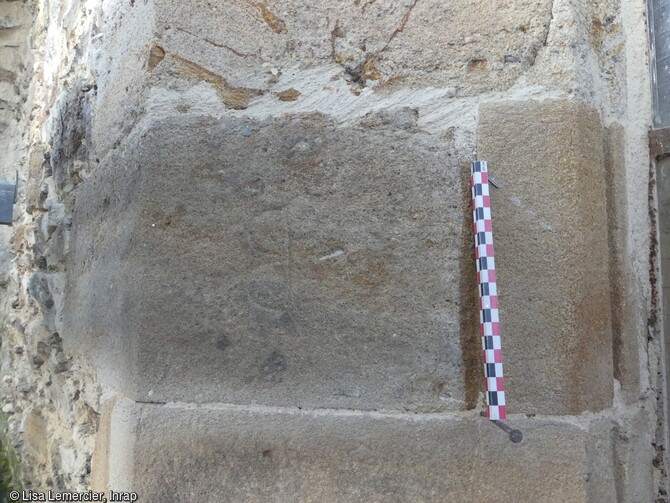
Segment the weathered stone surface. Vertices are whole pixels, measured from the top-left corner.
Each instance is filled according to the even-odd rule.
[[[464,402],[458,327],[458,282],[462,218],[459,167],[441,147],[441,141],[410,128],[337,128],[321,116],[279,119],[265,124],[233,119],[189,118],[158,123],[102,164],[77,195],[64,329],[66,343],[94,348],[93,356],[112,382],[142,400],[232,401],[237,403],[426,410],[461,409]]]
[[[261,101],[264,109],[309,102],[316,108],[319,103],[355,97],[362,105],[366,100],[361,93],[386,95],[401,89],[444,88],[450,96],[473,96],[480,93],[510,89],[533,65],[537,55],[545,43],[551,19],[552,2],[548,0],[514,0],[493,5],[483,0],[467,1],[411,0],[405,3],[366,1],[350,3],[284,1],[252,2],[222,2],[157,0],[150,2],[111,2],[104,20],[105,37],[95,42],[96,49],[107,56],[95,62],[98,69],[98,114],[96,118],[96,145],[105,151],[119,144],[146,111],[145,102],[152,89],[179,90],[199,84],[213,87],[226,110],[246,109]],[[296,90],[289,104],[284,102],[288,88]]]
[[[421,85],[456,85],[467,94],[477,90],[503,89],[509,87],[519,75],[532,64],[548,33],[552,2],[546,0],[530,1],[514,0],[492,6],[484,1],[459,1],[447,3],[437,0],[393,2],[358,1],[353,4],[314,2],[307,7],[300,1],[241,3],[222,2],[215,5],[202,1],[190,4],[169,0],[156,1],[156,18],[165,29],[161,34],[167,52],[178,51],[181,56],[215,65],[236,80],[247,78],[260,62],[267,62],[281,70],[290,65],[322,64],[334,62],[346,69],[348,80],[360,85],[377,81],[388,84],[410,82]],[[196,52],[198,46],[205,50]]]
[[[0,176],[20,179],[15,229],[0,228],[0,246],[14,233],[9,275],[0,274],[2,335],[0,363],[2,409],[8,415],[8,445],[19,446],[28,487],[35,489],[137,488],[145,501],[574,501],[635,503],[667,499],[663,402],[653,283],[653,186],[647,177],[647,129],[650,117],[644,3],[627,0],[514,0],[503,2],[353,0],[349,3],[318,1],[37,0],[0,2]],[[510,423],[525,430],[525,443],[512,446],[501,431],[476,415],[484,402],[466,169],[475,151],[479,105],[494,100],[515,100],[481,107],[480,157],[487,157],[503,188],[493,192],[503,314]],[[549,284],[540,283],[540,252],[554,262]],[[569,102],[519,103],[578,96],[599,113]],[[610,130],[603,159],[599,115]],[[183,400],[164,407],[134,403]],[[529,244],[536,231],[549,236]]]
[[[646,322],[644,310],[629,299],[626,293],[635,290],[634,276],[627,260],[627,250],[632,238],[627,215],[629,208],[626,191],[627,187],[625,157],[625,139],[624,128],[619,124],[613,124],[607,128],[605,138],[605,183],[607,195],[608,239],[610,258],[610,295],[612,308],[613,376],[620,384],[624,398],[629,404],[639,400],[640,378],[640,364],[637,346],[639,340],[646,338]]]
[[[110,462],[132,461],[125,471],[134,473],[133,480],[127,477],[110,483],[111,490],[136,490],[144,501],[223,502],[254,501],[349,502],[487,501],[570,502],[607,501],[613,494],[608,429],[599,427],[593,433],[591,445],[586,448],[590,432],[575,426],[542,420],[516,420],[513,425],[523,430],[525,436],[522,444],[513,444],[501,430],[481,418],[452,419],[436,416],[406,416],[324,411],[311,412],[280,410],[161,406],[135,404],[109,424],[113,431],[133,431],[134,444],[112,448]]]
[[[504,187],[492,192],[492,202],[506,371],[511,409],[528,413],[575,414],[585,410],[597,411],[610,407],[612,400],[612,348],[605,179],[603,156],[603,132],[597,113],[577,100],[510,101],[481,105],[478,132],[478,157],[489,162],[490,172]]]

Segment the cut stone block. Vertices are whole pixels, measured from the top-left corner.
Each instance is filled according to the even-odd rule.
[[[63,338],[73,350],[87,346],[102,377],[139,400],[251,403],[365,409],[457,410],[463,407],[463,385],[459,333],[458,285],[462,224],[460,167],[442,147],[442,140],[409,128],[339,128],[320,115],[259,123],[234,119],[189,118],[164,120],[134,135],[118,153],[109,156],[77,192]]]
[[[517,419],[513,425],[523,430],[526,439],[520,444],[511,443],[507,435],[490,422],[479,418],[449,419],[435,415],[389,415],[349,412],[219,408],[192,408],[135,404],[112,421],[112,435],[124,444],[122,432],[134,441],[122,448],[113,446],[111,454],[119,476],[110,475],[110,489],[136,491],[141,500],[150,503],[164,501],[199,502],[270,502],[289,501],[312,502],[426,502],[430,501],[553,502],[610,501],[614,499],[608,429],[597,429],[590,441],[587,429],[543,420]]]
[[[603,131],[597,112],[578,101],[563,100],[529,101],[492,102],[481,106],[478,130],[478,158],[488,161],[491,176],[502,183],[502,189],[492,191],[491,199],[496,252],[503,347],[509,407],[518,412],[548,414],[578,414],[584,410],[597,411],[610,407],[612,402],[612,344],[605,178],[603,158]]]

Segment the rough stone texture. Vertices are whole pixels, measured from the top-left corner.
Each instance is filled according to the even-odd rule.
[[[332,61],[344,67],[354,83],[362,86],[379,81],[381,86],[410,85],[456,86],[467,93],[510,87],[519,74],[531,66],[548,33],[552,2],[515,0],[490,7],[484,1],[472,2],[458,1],[447,4],[434,0],[393,3],[362,0],[348,4],[315,3],[307,7],[300,1],[208,4],[204,1],[196,3],[203,15],[193,17],[184,3],[164,0],[156,3],[156,16],[167,53],[174,51],[187,58],[203,58],[203,54],[193,53],[194,40],[201,39],[210,45],[204,57],[223,71],[226,60],[235,67],[232,79],[251,79],[260,60],[274,63],[280,69],[289,63],[301,67]],[[473,10],[481,12],[481,17],[471,16]]]
[[[205,82],[216,88],[228,109],[245,109],[255,101],[266,99],[275,107],[280,104],[281,96],[296,81],[299,88],[311,87],[315,75],[327,73],[328,77],[318,89],[336,99],[341,82],[346,93],[358,95],[371,88],[381,93],[418,86],[448,87],[453,95],[471,96],[479,92],[509,89],[520,76],[532,66],[547,37],[553,4],[547,0],[535,1],[515,0],[484,8],[485,2],[458,1],[446,4],[437,0],[411,1],[400,3],[364,1],[350,3],[312,2],[307,6],[302,2],[181,2],[157,0],[151,2],[113,3],[103,20],[104,38],[95,42],[106,56],[99,81],[101,99],[97,130],[99,147],[106,148],[118,141],[141,116],[143,105],[124,99],[125,93],[146,95],[147,83],[178,90],[181,81]],[[298,102],[314,98],[304,93]]]
[[[663,501],[667,500],[666,443],[655,230],[654,171],[646,169],[650,102],[643,3],[628,0],[472,2],[353,0],[349,2],[115,0],[0,2],[0,147],[0,177],[19,169],[22,180],[14,230],[0,229],[0,262],[11,264],[0,276],[2,325],[0,373],[9,440],[22,457],[28,488],[137,488],[150,500],[413,501]],[[479,146],[503,185],[493,193],[511,422],[524,430],[527,439],[518,447],[479,415],[483,402],[467,172]],[[550,286],[538,283],[538,252],[557,260]],[[156,402],[182,400],[162,408]]]
[[[84,130],[86,117],[73,108],[70,119],[48,124],[49,113],[61,120],[67,118],[54,104],[73,102],[66,99],[59,102],[58,96],[70,83],[86,71],[84,65],[72,65],[72,61],[82,56],[81,50],[72,50],[91,18],[91,12],[60,2],[0,2],[0,166],[0,177],[13,180],[19,170],[19,200],[14,213],[14,228],[0,228],[0,242],[3,248],[0,281],[0,312],[1,332],[0,369],[2,394],[3,452],[13,449],[20,457],[24,487],[28,489],[82,490],[88,487],[91,468],[91,453],[97,427],[97,404],[100,394],[94,372],[82,357],[63,353],[62,340],[55,327],[60,315],[63,257],[66,247],[69,211],[64,204],[47,161],[48,144],[55,146],[54,154],[63,170],[60,180],[75,178],[78,169],[85,164],[88,150],[80,145],[85,138],[77,133]],[[57,86],[50,79],[55,73],[62,79]]]
[[[607,224],[603,151],[603,132],[597,114],[582,104],[561,100],[550,101],[503,102],[481,105],[478,133],[478,156],[491,164],[491,174],[505,186],[491,193],[501,305],[505,306],[504,317],[507,381],[509,389],[514,389],[513,408],[529,413],[577,414],[585,410],[597,411],[612,407],[612,347]]]
[[[458,420],[436,416],[408,417],[354,413],[212,409],[137,405],[134,414],[138,432],[133,446],[134,480],[124,487],[142,493],[146,502],[173,501],[302,501],[306,502],[393,501],[529,501],[548,502],[557,500],[569,502],[612,501],[607,499],[588,499],[589,494],[611,495],[599,479],[608,477],[602,472],[594,472],[609,459],[598,448],[587,454],[588,432],[579,427],[554,422],[519,420],[514,425],[524,430],[525,441],[515,445],[494,425],[471,418]],[[174,474],[177,470],[191,482],[187,486]]]
[[[463,408],[463,386],[458,334],[458,275],[460,228],[460,167],[440,147],[440,141],[415,129],[411,121],[403,126],[338,129],[322,116],[288,118],[262,124],[250,121],[198,118],[164,121],[151,127],[102,164],[77,194],[72,246],[67,267],[70,280],[65,301],[64,340],[90,347],[96,364],[135,399],[250,402],[323,407],[383,408],[433,411]]]
[[[620,123],[614,123],[605,131],[605,184],[607,193],[608,235],[610,258],[610,294],[612,309],[612,338],[614,371],[613,375],[620,385],[626,403],[634,403],[638,400],[641,380],[640,373],[640,360],[638,352],[639,341],[647,338],[644,324],[639,322],[645,318],[645,311],[625,293],[635,288],[635,282],[626,255],[626,251],[631,235],[627,216],[630,205],[627,199],[627,178],[625,158],[625,129]]]

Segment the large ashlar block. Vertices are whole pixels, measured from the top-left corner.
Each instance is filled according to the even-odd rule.
[[[262,123],[239,119],[174,118],[155,123],[129,139],[121,149],[107,157],[91,177],[78,188],[69,263],[63,337],[72,350],[89,352],[102,378],[138,400],[251,403],[321,407],[426,411],[457,410],[464,408],[463,368],[459,336],[459,271],[463,225],[461,172],[464,168],[443,147],[443,140],[411,128],[337,127],[321,116],[284,118]]]
[[[507,101],[481,105],[478,130],[478,157],[489,162],[491,176],[501,182],[502,189],[491,189],[506,377],[509,407],[516,412],[550,414],[578,414],[583,411],[597,411],[611,407],[613,393],[612,376],[613,371],[605,176],[603,153],[603,129],[596,111],[577,101],[549,100],[545,101]]]
[[[109,451],[109,485],[96,485],[95,490],[136,490],[141,500],[148,503],[167,501],[194,502],[391,502],[561,502],[615,501],[609,428],[604,423],[595,429],[535,419],[519,419],[514,424],[525,432],[525,441],[514,445],[503,432],[488,421],[474,416],[467,419],[450,419],[436,415],[404,416],[346,412],[218,408],[188,408],[140,404],[124,405],[110,417],[111,436],[119,441]],[[93,466],[93,471],[108,469],[104,460]]]

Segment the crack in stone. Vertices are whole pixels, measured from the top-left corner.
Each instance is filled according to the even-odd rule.
[[[365,59],[360,63],[354,67],[343,64],[338,58],[335,49],[336,43],[336,39],[343,36],[339,24],[339,20],[337,20],[335,26],[331,32],[331,57],[333,61],[344,68],[347,74],[351,76],[353,82],[364,87],[368,79],[377,80],[381,78],[379,71],[375,66],[381,54],[386,50],[397,35],[403,32],[414,8],[418,4],[419,0],[414,0],[402,18],[398,27],[393,31],[385,44],[381,49]],[[371,3],[364,5],[364,9]]]
[[[531,53],[530,58],[529,69],[533,67],[535,64],[538,56],[542,50],[547,47],[548,43],[548,39],[551,32],[554,15],[553,13],[555,5],[555,2],[552,2],[550,13],[550,18],[547,24],[543,39],[540,46],[538,48],[534,43],[531,47]]]
[[[240,57],[254,57],[256,54],[249,54],[243,53],[225,44],[221,44],[200,36],[190,31],[180,27],[175,27],[175,29],[182,32],[190,35],[200,39],[207,43],[208,43],[216,47],[223,48],[228,50],[234,54]]]
[[[400,24],[392,33],[383,48],[362,62],[360,66],[359,65],[361,75],[364,80],[368,78],[379,79],[380,77],[379,71],[376,69],[375,64],[378,60],[380,56],[389,46],[398,34],[403,32],[414,8],[418,4],[419,0],[414,0],[412,4],[407,11],[401,20]]]
[[[388,40],[384,47],[372,57],[378,57],[381,53],[385,51],[393,40],[399,33],[403,32],[405,27],[414,8],[418,4],[419,0],[414,0],[412,4],[401,20],[400,26],[395,29]]]
[[[331,38],[330,42],[331,44],[331,59],[336,63],[342,65],[338,61],[336,55],[336,39],[342,36],[342,32],[339,25],[339,19],[337,19],[334,27],[331,33]]]

